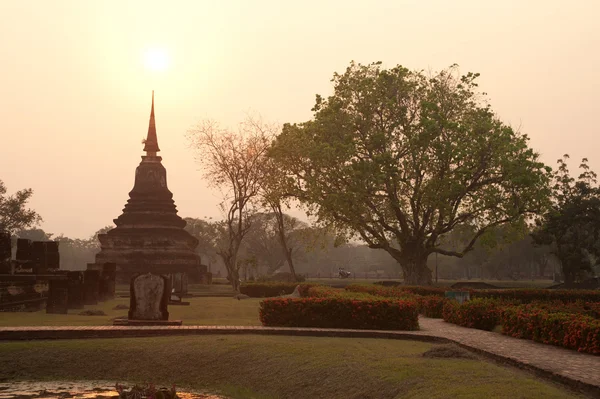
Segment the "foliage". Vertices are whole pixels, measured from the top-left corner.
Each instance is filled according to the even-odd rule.
[[[466,327],[490,331],[494,329],[499,323],[499,314],[501,302],[497,300],[480,298],[467,301],[461,304],[456,301],[447,301],[443,307],[443,317],[444,321]]]
[[[14,233],[18,230],[27,228],[35,225],[42,221],[41,217],[33,210],[26,207],[28,202],[33,194],[33,189],[23,189],[10,196],[6,196],[7,189],[3,181],[0,179],[0,231],[6,231],[10,233]]]
[[[591,272],[593,266],[599,264],[600,260],[600,187],[597,186],[596,173],[590,170],[585,157],[580,166],[582,171],[577,180],[570,176],[566,161],[569,155],[565,155],[563,159],[558,160],[559,168],[554,174],[553,199],[552,207],[538,221],[538,229],[533,235],[535,242],[552,246],[552,252],[560,261],[566,284],[582,279],[586,272]]]
[[[328,298],[307,298],[295,299],[287,298],[267,299],[261,302],[259,314],[261,322],[266,326],[303,327],[394,330],[415,330],[419,329],[418,320],[418,309],[415,301],[382,299],[366,300],[357,300],[338,297],[330,297]]]
[[[365,292],[384,297],[391,297],[400,298],[412,295],[432,295],[444,297],[446,290],[442,288],[432,287],[408,286],[404,286],[386,287],[375,284],[371,285],[352,284],[345,287],[345,290],[357,292]]]
[[[419,308],[419,313],[426,317],[435,318],[443,318],[443,309],[445,305],[449,300],[439,296],[435,296],[429,295],[427,296],[419,296],[416,298]]]
[[[285,190],[297,198],[324,223],[333,223],[339,228],[360,236],[370,247],[385,250],[401,265],[407,285],[431,284],[431,273],[426,264],[429,254],[437,253],[461,257],[472,249],[477,239],[492,227],[521,220],[523,216],[544,210],[548,195],[548,168],[538,160],[538,155],[528,147],[528,138],[501,122],[481,98],[476,81],[478,74],[458,76],[456,66],[431,76],[399,66],[384,70],[379,63],[364,65],[352,63],[343,74],[334,74],[334,94],[326,99],[317,95],[313,120],[300,124],[286,124],[269,152],[286,173]],[[438,243],[442,236],[463,225],[475,226],[475,231],[468,243],[458,251],[443,250]]]
[[[306,296],[308,289],[317,284],[309,283],[299,283],[301,284],[290,282],[261,282],[259,283],[243,283],[240,287],[240,292],[251,297],[256,298],[276,297],[283,295],[289,295],[295,290],[296,286],[300,286],[299,291],[301,296]]]
[[[374,295],[368,293],[347,291],[343,289],[333,288],[329,286],[316,285],[309,288],[307,292],[306,297],[317,298],[332,298],[330,297],[344,298],[358,300],[364,300],[381,299]]]
[[[235,131],[221,129],[215,122],[205,121],[189,131],[188,136],[191,144],[197,151],[197,159],[205,169],[205,177],[213,186],[222,190],[224,199],[220,206],[226,218],[219,228],[223,233],[224,239],[220,240],[217,251],[227,269],[227,277],[235,290],[239,289],[240,275],[240,269],[246,261],[238,259],[243,241],[250,229],[253,215],[257,212],[259,190],[263,181],[262,166],[272,133],[260,123],[250,118],[245,122],[239,125],[239,129]]]
[[[258,266],[265,266],[266,273],[270,275],[282,267],[286,261],[289,263],[290,259],[296,258],[302,254],[305,246],[302,235],[307,229],[308,225],[296,218],[284,213],[270,212],[267,213],[261,212],[255,215],[252,221],[252,225],[244,243],[247,253],[252,256],[257,260]],[[295,268],[292,274],[293,265],[289,272],[296,280]],[[285,248],[283,248],[282,235],[285,242]]]
[[[533,340],[537,342],[559,346],[591,354],[600,355],[600,320],[585,315],[549,311],[545,309],[528,306],[506,307],[501,313],[502,333],[513,337]]]
[[[564,303],[579,301],[600,302],[600,291],[596,290],[592,290],[540,289],[499,289],[497,290],[469,290],[471,298],[490,298],[512,300],[525,304],[534,301],[560,301]]]
[[[600,302],[586,302],[581,300],[565,303],[556,299],[555,301],[534,301],[524,306],[527,309],[536,308],[552,313],[567,313],[578,314],[591,317],[596,319],[600,319]]]
[[[196,248],[196,252],[201,255],[201,260],[208,263],[215,262],[217,258],[218,243],[223,239],[220,236],[222,232],[219,223],[196,218],[188,217],[184,219],[186,223],[185,230],[198,240],[199,244]]]

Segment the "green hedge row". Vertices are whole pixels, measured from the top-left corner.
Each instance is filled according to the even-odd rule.
[[[266,326],[301,327],[330,328],[393,330],[415,330],[419,329],[418,320],[418,305],[413,301],[382,299],[360,300],[338,297],[331,298],[276,298],[266,299],[260,303],[259,313],[262,324]]]
[[[446,291],[469,291],[471,299],[480,298],[489,298],[509,300],[516,300],[524,304],[539,301],[560,301],[565,303],[581,301],[590,302],[600,302],[600,290],[561,290],[539,289],[490,289],[482,290],[468,289],[453,290],[449,288],[431,287],[405,286],[386,287],[377,285],[353,284],[346,287],[346,290],[354,292],[364,292],[384,297],[404,297],[407,293],[425,296],[437,296],[444,297]]]
[[[579,301],[594,302],[600,302],[600,290],[565,290],[543,289],[495,289],[493,290],[469,290],[471,298],[490,298],[516,300],[524,304],[536,301],[559,301],[566,303]]]
[[[491,331],[499,324],[499,312],[501,309],[501,302],[497,300],[486,298],[478,298],[460,304],[456,301],[450,300],[444,303],[443,308],[443,317],[444,321],[466,327]]]
[[[310,287],[317,285],[312,283],[301,283],[279,282],[265,282],[261,283],[245,283],[240,286],[240,293],[247,295],[254,298],[261,298],[274,297],[292,294],[296,286],[300,286],[299,290],[302,297],[307,296],[307,292]]]

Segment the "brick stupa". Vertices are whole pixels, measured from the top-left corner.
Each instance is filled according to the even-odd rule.
[[[166,170],[161,162],[162,158],[156,155],[159,151],[155,121],[153,92],[148,132],[143,149],[146,153],[136,170],[134,187],[129,193],[129,199],[121,215],[114,221],[116,228],[98,236],[101,246],[100,252],[96,255],[95,264],[91,268],[108,263],[115,263],[117,267],[117,280],[127,281],[136,274],[150,272],[155,274],[170,275],[184,273],[193,280],[199,280],[206,271],[206,266],[200,265],[200,257],[195,251],[199,241],[185,230],[186,223],[177,213],[172,194],[167,187]]]

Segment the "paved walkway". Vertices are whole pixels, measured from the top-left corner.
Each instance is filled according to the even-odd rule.
[[[72,339],[89,338],[113,338],[155,336],[235,334],[260,334],[310,336],[326,336],[401,339],[412,339],[439,342],[453,342],[500,361],[535,372],[536,374],[562,382],[600,397],[600,357],[552,346],[514,338],[495,333],[462,327],[447,323],[440,319],[433,319],[420,317],[421,331],[394,331],[300,328],[224,326],[75,326],[7,327],[0,327],[0,340]]]

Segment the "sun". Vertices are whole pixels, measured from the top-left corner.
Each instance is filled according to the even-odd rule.
[[[146,50],[144,54],[144,64],[146,68],[155,71],[162,71],[168,68],[170,63],[169,55],[165,49],[159,48],[151,48]]]

